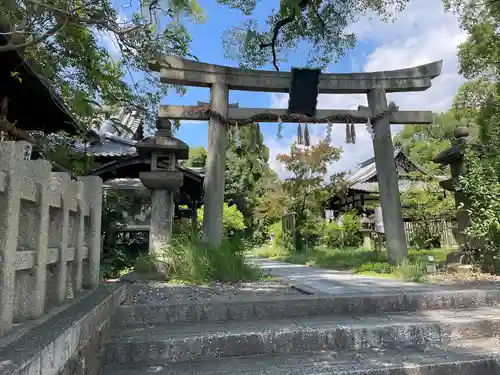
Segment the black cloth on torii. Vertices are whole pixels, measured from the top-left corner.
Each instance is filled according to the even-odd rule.
[[[319,93],[319,79],[321,71],[318,69],[306,69],[292,68],[292,75],[289,96],[289,100],[288,113],[303,114],[314,118],[316,114],[317,98]]]

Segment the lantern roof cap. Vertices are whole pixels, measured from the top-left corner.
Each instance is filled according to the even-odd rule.
[[[172,126],[170,120],[163,118],[159,118],[156,122],[157,131],[153,137],[149,137],[138,142],[137,142],[135,146],[139,153],[151,153],[155,152],[167,155],[168,154],[175,154],[176,159],[188,159],[189,155],[189,146],[184,142],[172,136]]]

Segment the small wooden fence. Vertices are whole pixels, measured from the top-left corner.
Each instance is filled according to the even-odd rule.
[[[453,229],[454,223],[451,221],[432,221],[424,224],[429,226],[432,233],[436,233],[440,234],[440,243],[441,247],[445,248],[459,246],[453,234]],[[404,221],[406,239],[407,243],[411,243],[412,238],[416,235],[418,230],[422,223],[413,221]]]
[[[99,282],[101,243],[102,180],[98,177],[84,177],[77,181],[72,180],[68,174],[51,172],[51,164],[44,160],[27,161],[26,150],[31,147],[25,142],[0,142],[0,337],[9,332],[15,322],[19,322],[40,317],[53,307],[76,295],[84,288],[96,288]]]

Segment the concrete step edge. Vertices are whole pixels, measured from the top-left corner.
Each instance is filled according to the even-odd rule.
[[[431,292],[416,292],[385,294],[342,295],[331,297],[306,296],[302,297],[271,299],[255,299],[244,301],[213,301],[191,302],[180,304],[156,303],[122,305],[118,310],[114,320],[114,326],[119,327],[134,324],[151,324],[190,323],[204,321],[241,321],[255,319],[280,319],[307,316],[315,316],[335,314],[374,314],[388,312],[408,312],[444,309],[452,309],[475,308],[482,306],[500,306],[500,290],[482,289],[474,290],[450,290]]]
[[[441,375],[445,374],[462,375],[497,375],[500,371],[500,350],[496,340],[470,340],[447,346],[436,347],[432,352],[422,347],[414,348],[405,348],[397,350],[388,350],[384,352],[368,350],[349,350],[338,352],[331,351],[321,352],[311,352],[298,354],[251,356],[232,358],[219,358],[196,361],[173,363],[168,363],[162,360],[141,365],[121,366],[108,366],[104,368],[104,375],[137,375],[142,374],[168,375],[172,374],[181,375],[291,375],[314,375],[406,375],[410,374],[427,375]]]
[[[155,358],[162,358],[171,362],[187,361],[218,357],[232,357],[284,353],[295,353],[325,350],[345,350],[359,348],[395,348],[404,346],[424,344],[429,346],[462,340],[488,338],[500,334],[500,318],[473,321],[461,320],[452,323],[440,322],[415,323],[409,322],[393,322],[369,324],[370,323],[348,324],[319,328],[298,326],[293,328],[255,329],[247,331],[211,332],[204,334],[200,332],[171,335],[151,335],[147,337],[115,337],[108,341],[106,348],[106,364],[127,364],[140,363]]]

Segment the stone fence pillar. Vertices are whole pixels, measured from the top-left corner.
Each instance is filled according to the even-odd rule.
[[[26,150],[30,145],[26,142],[0,142],[0,338],[11,330],[13,323],[38,318],[55,306],[64,302],[67,297],[74,296],[80,292],[84,283],[86,287],[94,288],[98,285],[101,248],[100,240],[102,200],[102,180],[97,177],[84,178],[74,182],[67,173],[51,173],[51,164],[44,160],[27,161]]]

